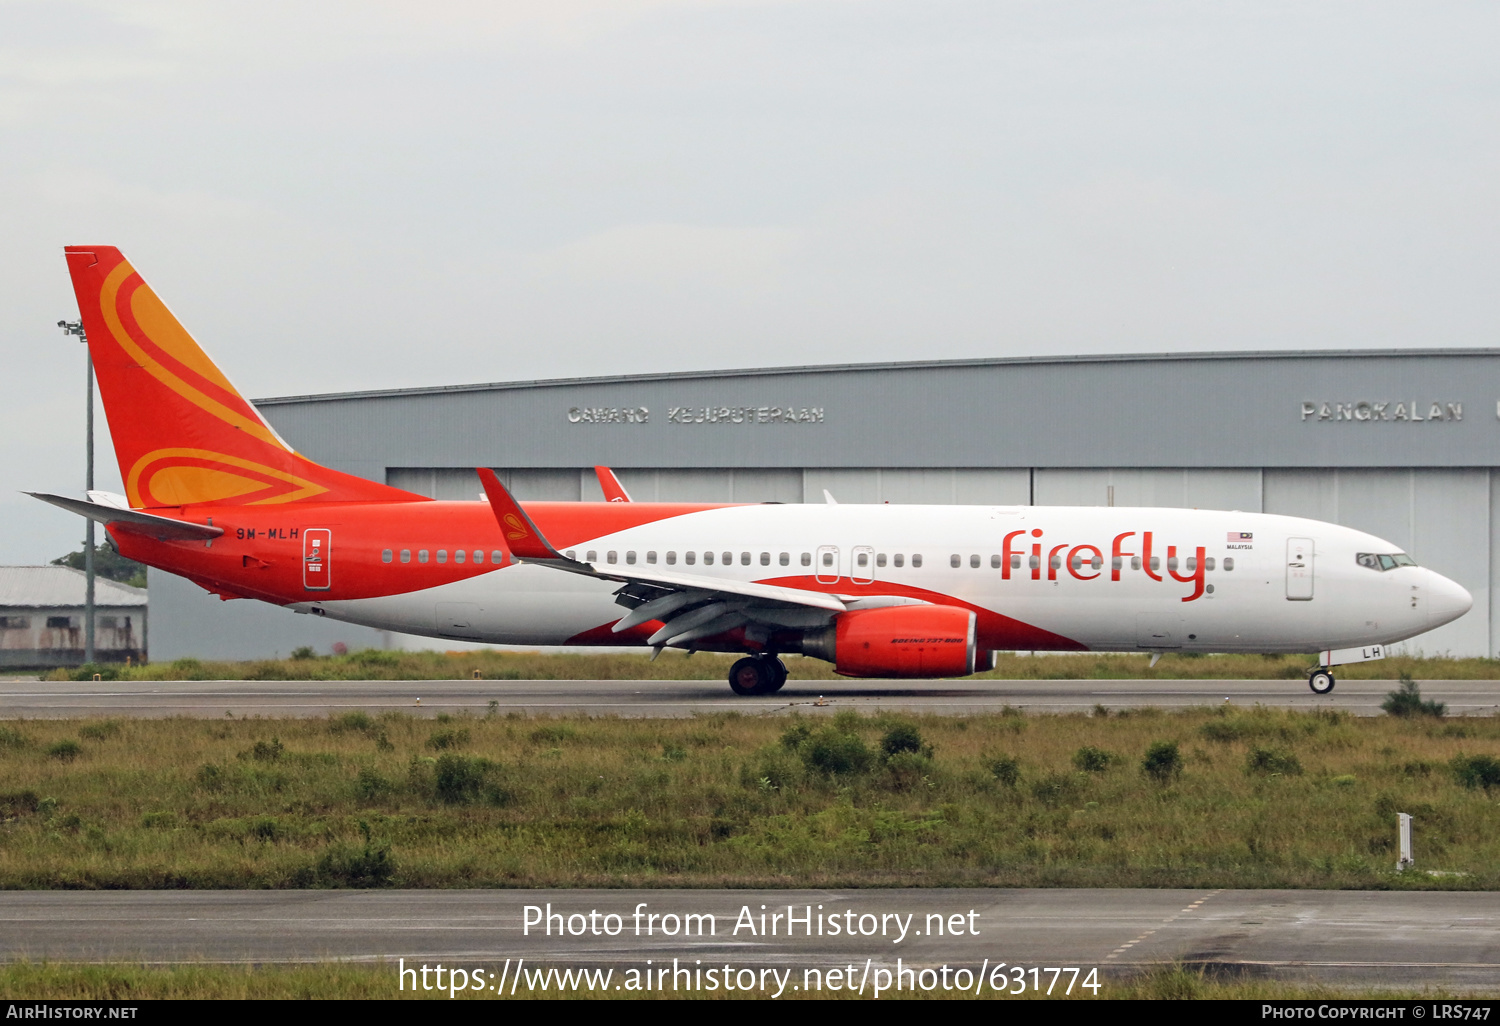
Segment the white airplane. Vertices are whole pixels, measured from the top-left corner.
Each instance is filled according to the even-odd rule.
[[[321,467],[294,452],[230,383],[115,248],[68,247],[67,256],[127,494],[93,493],[85,500],[32,493],[105,524],[123,555],[193,580],[223,598],[250,598],[353,623],[427,636],[527,645],[631,645],[745,653],[729,672],[730,688],[741,695],[772,694],[786,682],[785,652],[820,657],[851,678],[961,677],[989,667],[997,650],[1321,653],[1308,684],[1320,695],[1334,688],[1334,665],[1384,656],[1385,646],[1451,622],[1473,605],[1468,591],[1372,535],[1326,523],[1271,514],[1155,508],[634,503],[607,468],[598,468],[606,503],[516,502],[490,469],[478,469],[486,502],[437,501]]]

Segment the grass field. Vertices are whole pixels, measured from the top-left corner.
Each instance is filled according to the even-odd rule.
[[[688,720],[540,719],[349,714],[334,720],[236,720],[11,721],[0,728],[0,888],[455,886],[723,886],[1020,885],[1221,887],[1495,888],[1500,877],[1500,722],[1207,709],[1086,716],[1020,715],[879,719],[849,713],[816,721],[723,714]],[[1397,811],[1414,814],[1418,867],[1454,875],[1394,872]]]
[[[47,680],[89,680],[96,671],[106,680],[419,680],[472,678],[477,672],[483,679],[722,680],[735,657],[708,653],[693,655],[666,651],[654,663],[647,654],[575,654],[495,651],[455,652],[365,650],[344,655],[238,662],[219,662],[188,659],[130,667],[112,665],[53,671]],[[1033,655],[1001,652],[997,669],[968,679],[1303,679],[1317,660],[1311,655],[1219,655],[1167,654],[1152,668],[1147,654],[1098,653]],[[1337,668],[1341,679],[1395,680],[1404,673],[1416,679],[1500,680],[1500,660],[1477,658],[1424,658],[1402,656]],[[841,680],[826,661],[792,655],[786,659],[793,680]]]
[[[23,962],[0,966],[0,1000],[305,999],[405,999],[490,1001],[603,997],[611,999],[732,999],[738,996],[725,993],[676,994],[672,991],[641,993],[612,992],[597,995],[519,988],[513,998],[470,993],[451,1000],[446,991],[397,991],[393,967],[363,964],[332,964],[281,966],[193,965],[158,967],[125,964],[77,965]],[[1106,978],[1097,999],[1157,999],[1320,1000],[1362,998],[1442,998],[1452,996],[1441,989],[1347,989],[1261,980],[1219,981],[1184,966],[1167,964],[1131,975]],[[787,993],[781,1000],[797,998],[831,1000],[862,999],[852,993]],[[972,996],[937,990],[931,993],[902,994],[903,998],[974,1000]],[[1023,996],[1006,996],[997,1000],[1070,1000],[1028,992]],[[1090,990],[1074,990],[1071,1000],[1095,1000]]]

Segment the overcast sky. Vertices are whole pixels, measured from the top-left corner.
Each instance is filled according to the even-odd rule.
[[[118,245],[247,396],[525,378],[832,362],[1135,351],[1500,345],[1500,4],[1270,1],[1169,3],[575,0],[461,2],[0,3],[0,493],[0,563],[42,562],[77,545],[79,521],[14,493],[20,488],[75,491],[82,486],[82,353],[52,326],[78,313],[60,250],[70,243]],[[111,449],[101,431],[100,486],[119,487]]]

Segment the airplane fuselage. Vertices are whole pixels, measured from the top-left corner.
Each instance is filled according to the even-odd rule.
[[[1395,554],[1396,546],[1359,531],[1306,519],[1265,514],[1156,508],[841,505],[724,505],[533,502],[525,509],[558,550],[605,571],[635,567],[677,571],[708,579],[758,582],[836,595],[858,607],[906,599],[974,610],[980,649],[1300,652],[1389,644],[1429,630],[1469,608],[1466,591],[1418,565],[1378,570],[1356,562],[1359,553]],[[488,503],[430,501],[185,508],[182,517],[222,527],[226,533],[211,541],[158,541],[117,531],[122,553],[187,576],[227,596],[255,598],[353,623],[412,634],[510,644],[642,644],[659,622],[612,634],[610,628],[627,611],[613,600],[619,584],[513,561]]]

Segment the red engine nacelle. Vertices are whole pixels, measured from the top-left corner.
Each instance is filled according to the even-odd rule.
[[[831,627],[803,637],[802,652],[831,661],[839,674],[852,677],[905,678],[966,676],[976,671],[976,617],[972,611],[949,606],[927,605],[905,605],[845,612],[839,615]]]

